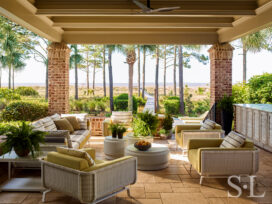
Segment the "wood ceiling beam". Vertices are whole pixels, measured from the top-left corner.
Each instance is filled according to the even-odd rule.
[[[218,30],[219,37],[219,41],[222,42],[229,42],[237,39],[248,34],[256,32],[271,25],[272,25],[272,0],[271,0],[265,4],[257,9],[256,8],[256,13],[257,15],[253,17],[245,17],[241,18],[234,22],[233,23],[233,27],[231,28],[222,28]]]
[[[75,44],[184,44],[213,44],[218,42],[218,36],[216,32],[155,32],[134,32],[124,31],[120,32],[110,31],[106,32],[102,31],[91,32],[85,31],[86,32],[78,31],[65,31],[63,35],[63,41],[68,43]]]
[[[176,17],[172,16],[168,17],[162,17],[148,16],[150,17],[135,16],[125,17],[127,18],[113,16],[111,17],[98,16],[96,17],[54,17],[50,20],[54,21],[53,26],[65,28],[161,28],[194,28],[192,27],[201,28],[211,28],[232,27],[233,18],[229,17],[216,18],[206,17],[207,18],[199,17]]]
[[[43,37],[48,39],[48,40],[56,42],[60,42],[62,37],[62,29],[58,28],[54,28],[51,26],[52,22],[46,17],[42,16],[35,16],[36,9],[31,3],[26,0],[11,0],[13,1],[0,0],[0,14],[8,18],[14,22],[17,23],[22,26]]]
[[[65,15],[69,16],[104,15],[142,15],[140,10],[132,1],[128,0],[106,0],[94,1],[80,0],[76,1],[68,0],[57,0],[53,1],[41,0],[36,0],[34,5],[38,8],[36,15],[56,16]],[[155,1],[151,1],[151,7],[156,9],[157,8],[173,6],[180,6],[180,9],[171,12],[152,14],[155,15],[200,15],[225,15],[229,16],[250,15],[255,15],[254,10],[258,7],[256,0],[179,0],[159,1],[153,0]],[[146,1],[141,1],[144,3]]]

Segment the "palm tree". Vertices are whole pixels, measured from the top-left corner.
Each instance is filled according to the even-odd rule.
[[[155,104],[156,104],[155,107],[155,111],[156,113],[159,109],[159,89],[158,91],[159,87],[158,81],[159,79],[159,66],[160,50],[160,46],[158,46],[160,45],[156,46],[156,60],[155,75],[155,101],[156,99]]]
[[[128,103],[128,109],[129,111],[133,111],[133,67],[136,60],[135,45],[126,45],[123,47],[123,51],[126,55],[126,63],[128,64],[129,68],[129,86]]]
[[[101,55],[101,47],[97,45],[95,46],[94,47],[94,52],[93,52],[91,57],[94,58],[91,61],[91,62],[93,66],[93,88],[92,86],[93,90],[93,95],[95,95],[95,79],[96,71],[100,68],[101,68],[103,61],[103,57]]]
[[[138,58],[137,56],[138,64],[138,97],[140,97],[140,70],[141,72],[140,67],[141,69],[140,62],[140,47],[138,44],[137,48],[137,52]]]
[[[173,76],[174,90],[174,96],[176,96],[176,53],[177,47],[178,46],[174,45],[174,55],[173,70]]]
[[[23,61],[24,60],[23,55],[22,53],[14,53],[13,62],[12,77],[12,87],[14,91],[15,85],[15,73],[13,72],[17,71],[21,71],[26,65]]]
[[[164,45],[164,76],[163,74],[164,82],[163,88],[164,92],[164,96],[166,96],[166,76],[167,62],[167,56],[166,45]]]
[[[243,83],[246,83],[247,77],[246,75],[247,71],[247,52],[249,52],[249,51],[254,53],[259,52],[264,48],[266,48],[266,44],[267,34],[268,34],[264,29],[263,31],[259,31],[255,33],[251,34],[248,35],[241,38],[243,53]]]
[[[155,45],[142,45],[141,47],[143,54],[143,63],[142,78],[142,98],[144,98],[145,84],[145,71],[146,57],[146,53],[153,53],[155,51],[156,47]]]
[[[74,67],[75,71],[75,99],[78,100],[78,64],[82,61],[82,57],[78,52],[78,48],[76,44],[72,45],[71,44],[72,55],[70,57],[70,67]]]
[[[106,58],[106,48],[104,44],[103,46],[103,52],[102,50],[103,54],[103,85],[104,97],[106,97],[106,85],[105,72]]]
[[[195,58],[196,59],[200,62],[204,64],[206,64],[208,61],[208,57],[202,54],[199,54],[200,49],[201,51],[201,46],[199,45],[190,45],[182,46],[184,45],[179,45],[178,48],[179,67],[179,86],[180,104],[180,109],[179,107],[180,114],[184,115],[185,112],[183,86],[183,68],[189,68],[191,67],[189,63],[190,63],[191,58]],[[186,49],[186,51],[182,50],[185,49]]]

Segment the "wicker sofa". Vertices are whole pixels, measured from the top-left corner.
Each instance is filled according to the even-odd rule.
[[[222,129],[221,125],[217,124],[215,125],[214,129],[206,130],[200,130],[201,126],[201,124],[185,124],[181,125],[176,125],[175,128],[175,136],[177,145],[181,147],[183,150],[187,150],[187,146],[188,142],[190,139],[205,138],[220,138],[224,135],[224,131]]]
[[[238,148],[220,148],[223,139],[191,139],[188,143],[188,158],[191,165],[200,175],[200,183],[201,185],[204,177],[226,177],[232,175],[255,175],[259,168],[259,151],[254,146],[253,142],[246,140],[242,147]]]
[[[44,151],[54,151],[56,150],[56,146],[67,146],[71,148],[78,149],[82,148],[87,142],[89,139],[91,134],[88,126],[89,126],[87,118],[87,114],[64,114],[60,115],[58,114],[54,114],[54,115],[43,118],[33,122],[32,124],[35,130],[46,131],[48,134],[45,139],[46,143],[41,145],[41,150]],[[81,129],[75,131],[71,134],[69,134],[69,132],[65,130],[57,130],[57,129],[53,121],[56,120],[60,119],[62,117],[67,117],[70,116],[75,116],[79,122],[80,126]]]
[[[95,161],[94,165],[90,167],[85,159],[63,154],[56,152],[50,152],[45,159],[41,161],[42,165],[42,179],[43,185],[47,190],[43,193],[43,197],[42,201],[45,202],[45,196],[49,191],[54,190],[75,198],[80,200],[81,203],[97,203],[124,190],[127,190],[129,196],[129,190],[128,186],[136,182],[137,174],[137,159],[134,157],[124,157],[110,161],[105,161],[95,160],[95,150],[90,148],[84,149]]]

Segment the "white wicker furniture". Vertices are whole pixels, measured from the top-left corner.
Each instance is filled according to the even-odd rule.
[[[122,157],[124,156],[124,152],[126,144],[126,139],[122,139],[114,138],[111,136],[106,136],[104,142],[104,153],[106,157],[106,159],[110,160]]]
[[[126,147],[125,151],[125,155],[137,157],[137,161],[138,165],[137,168],[140,170],[158,170],[163,169],[168,167],[169,155],[169,148],[165,146],[157,144],[152,144],[152,146],[149,150],[145,151],[140,151],[133,146],[135,145],[130,145]]]
[[[45,190],[42,186],[41,178],[39,177],[33,177],[21,178],[23,177],[18,178],[12,177],[12,164],[17,163],[29,164],[29,168],[40,168],[40,158],[46,155],[46,152],[42,152],[40,155],[33,159],[30,155],[26,157],[20,157],[13,151],[10,152],[5,154],[0,157],[0,162],[3,162],[8,163],[8,180],[4,183],[2,184],[0,188],[0,192],[3,191],[24,191],[41,192]]]
[[[82,203],[89,203],[94,204],[106,199],[126,189],[129,196],[130,196],[128,186],[133,184],[136,182],[137,172],[137,159],[132,157],[125,160],[120,161],[103,167],[87,172],[77,170],[42,160],[42,170],[43,186],[49,190],[44,191],[42,201],[45,202],[46,194],[52,190],[60,192],[77,199]]]

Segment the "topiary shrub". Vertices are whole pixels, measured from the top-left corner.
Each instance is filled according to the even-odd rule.
[[[20,120],[27,121],[33,121],[39,119],[48,115],[48,105],[46,104],[37,103],[20,101],[11,102],[8,106],[7,104],[6,108],[3,110],[2,115],[2,119],[5,121],[16,121]]]
[[[8,101],[11,100],[19,100],[21,99],[20,95],[14,92],[13,90],[5,88],[0,88],[0,99],[4,99]]]
[[[142,98],[143,97],[136,97],[137,102],[138,106],[145,106],[147,100]]]
[[[179,106],[180,104],[179,100],[166,100],[164,101],[164,105],[165,113],[168,114],[175,114],[175,115],[179,113]]]
[[[36,90],[31,87],[19,87],[15,89],[15,92],[19,94],[19,95],[26,96],[39,96],[39,94]]]
[[[127,111],[128,109],[128,94],[121,94],[115,98],[114,101],[115,110],[118,111]],[[133,95],[133,113],[137,113],[138,105],[136,98]]]

